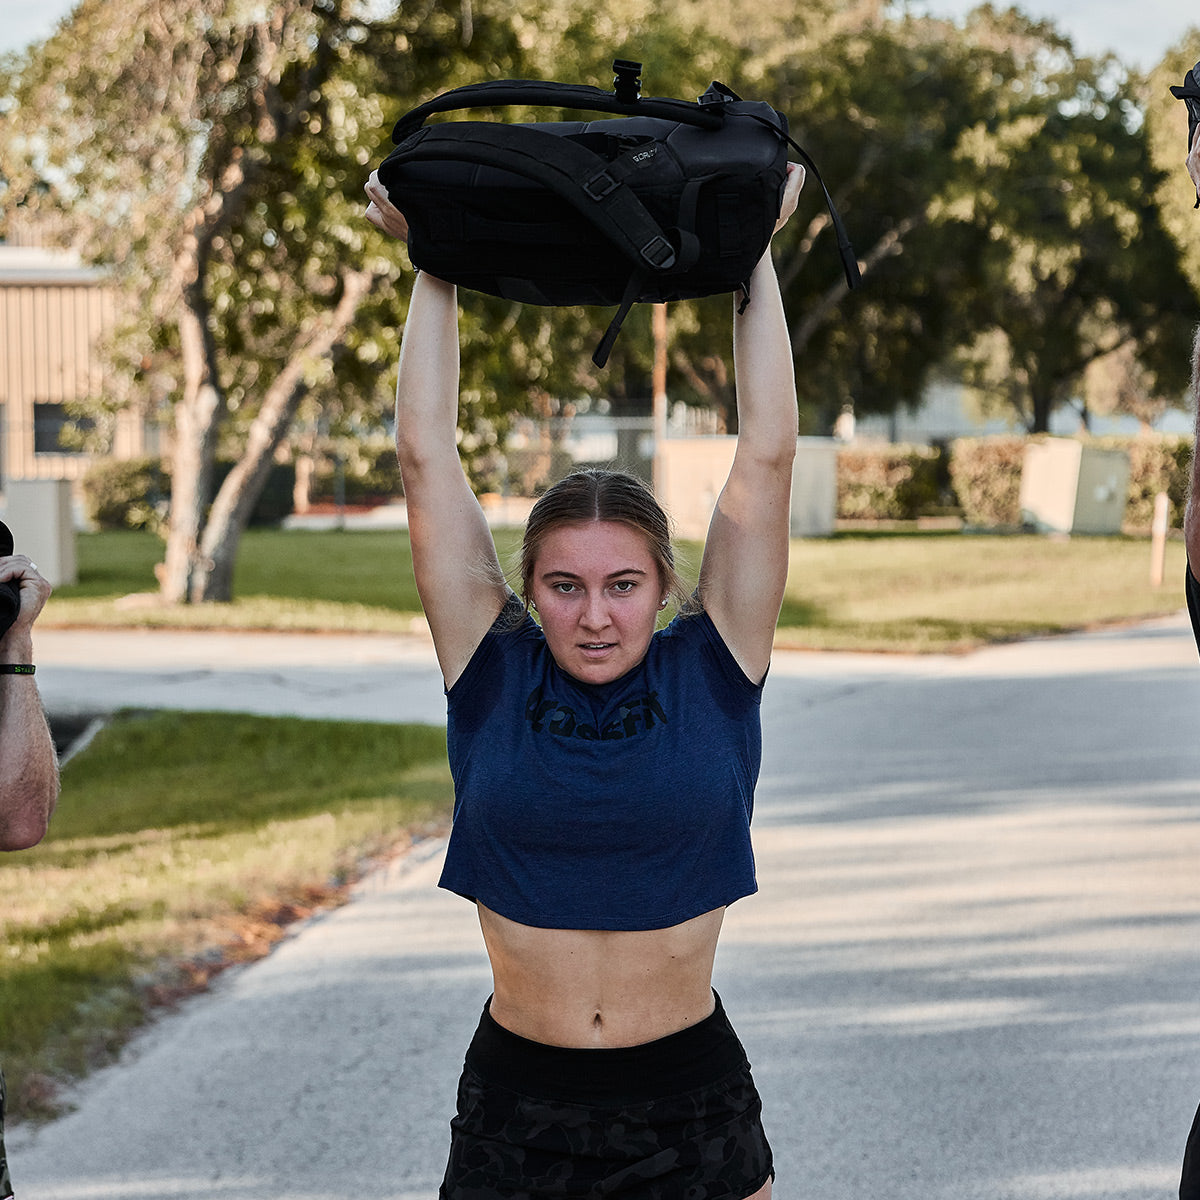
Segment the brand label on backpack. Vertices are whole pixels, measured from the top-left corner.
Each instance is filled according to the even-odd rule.
[[[630,155],[632,162],[639,164],[646,162],[655,157],[658,150],[658,146],[652,146],[649,148]]]

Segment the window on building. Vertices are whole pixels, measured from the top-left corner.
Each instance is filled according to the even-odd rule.
[[[78,441],[78,434],[90,431],[94,424],[91,419],[72,416],[65,405],[54,403],[34,403],[34,452],[38,454],[72,454],[83,453]]]

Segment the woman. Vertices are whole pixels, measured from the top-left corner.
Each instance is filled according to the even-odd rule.
[[[535,623],[505,582],[486,521],[460,467],[456,436],[459,365],[456,290],[422,272],[415,281],[401,352],[397,393],[397,438],[416,577],[448,694],[448,744],[456,792],[454,827],[441,884],[475,901],[494,978],[494,991],[466,1056],[442,1200],[611,1196],[632,1200],[766,1200],[774,1174],[748,1064],[710,983],[724,906],[755,890],[748,823],[759,758],[759,703],[786,579],[791,477],[798,425],[791,351],[779,289],[768,250],[751,275],[751,303],[733,320],[739,427],[735,459],[712,518],[695,596],[667,628],[655,634],[658,613],[683,592],[674,571],[666,519],[644,486],[616,472],[584,473],[550,489],[532,511],[523,550],[521,588]],[[408,224],[372,175],[367,216],[381,230],[405,238]],[[795,210],[804,170],[790,166],[777,231]]]

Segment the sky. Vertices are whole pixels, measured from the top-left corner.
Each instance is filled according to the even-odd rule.
[[[1191,27],[1200,27],[1200,14],[1195,15],[1194,0],[1023,0],[1017,5],[1033,17],[1052,20],[1073,39],[1077,52],[1090,55],[1112,50],[1130,67],[1149,70]],[[73,0],[0,0],[0,52],[19,49],[48,35],[73,6]],[[976,5],[976,0],[922,0],[923,6],[937,15],[959,18]],[[1195,56],[1200,60],[1200,37]],[[758,3],[762,0],[741,0],[746,3]],[[1004,0],[996,0],[998,8]]]

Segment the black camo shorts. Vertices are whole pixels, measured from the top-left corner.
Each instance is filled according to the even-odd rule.
[[[451,1149],[440,1200],[746,1200],[773,1177],[772,1156],[760,1119],[761,1104],[743,1049],[718,1000],[715,1012],[699,1024],[647,1045],[608,1050],[577,1050],[546,1046],[517,1036],[497,1025],[486,1008],[469,1049],[459,1087],[457,1114],[451,1123]]]

